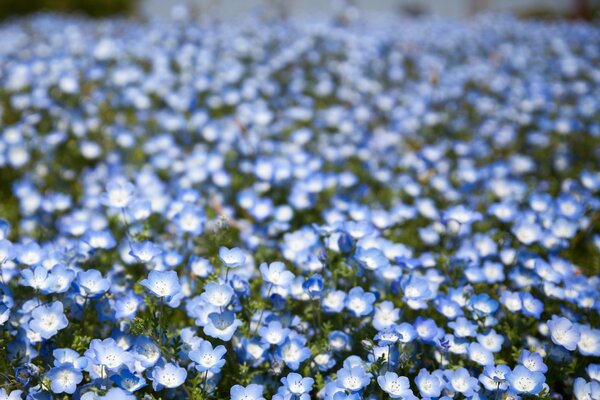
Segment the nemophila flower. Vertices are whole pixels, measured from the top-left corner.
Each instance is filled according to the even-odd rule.
[[[275,358],[283,362],[284,362],[286,366],[292,370],[297,370],[303,362],[310,358],[311,354],[311,350],[305,345],[305,341],[299,337],[292,338],[289,338],[275,350]]]
[[[181,287],[177,273],[174,271],[162,271],[152,270],[148,275],[148,277],[140,282],[141,285],[148,289],[149,292],[156,297],[163,299],[167,305],[174,307],[178,304],[181,293]]]
[[[331,348],[335,351],[340,351],[349,350],[351,347],[352,341],[349,335],[341,331],[336,330],[329,333],[328,338],[328,342]]]
[[[519,394],[532,394],[536,395],[541,392],[546,378],[542,372],[531,371],[522,365],[517,365],[512,371],[505,375],[510,387],[510,389]]]
[[[203,331],[208,336],[220,339],[224,341],[229,341],[237,329],[243,322],[236,318],[234,312],[229,310],[221,312],[216,312],[209,314],[207,323],[204,327]]]
[[[74,350],[67,348],[59,348],[54,350],[53,350],[52,354],[54,358],[54,363],[53,365],[57,367],[68,364],[72,366],[77,369],[81,370],[87,366],[87,359]]]
[[[107,183],[106,187],[106,191],[101,194],[101,203],[106,206],[122,209],[128,206],[134,198],[135,191],[135,187],[132,183],[119,179],[114,179]]]
[[[535,298],[530,294],[532,293],[524,292],[521,295],[522,307],[522,311],[524,315],[533,317],[534,318],[539,319],[544,309],[544,306],[542,302]]]
[[[68,320],[64,314],[64,309],[63,304],[59,301],[55,301],[49,304],[41,304],[34,309],[31,314],[32,319],[29,323],[29,329],[38,334],[39,334],[42,339],[48,339],[57,334],[59,330],[66,328],[69,324]]]
[[[49,293],[63,293],[67,292],[70,288],[77,274],[72,270],[61,264],[57,264],[52,267],[48,281],[44,290],[44,292]]]
[[[454,392],[460,393],[466,397],[473,396],[479,389],[478,380],[470,375],[468,371],[465,368],[461,367],[453,371],[449,370],[445,371],[445,376],[447,380],[447,388]]]
[[[589,364],[586,368],[586,372],[587,372],[589,377],[593,380],[600,382],[600,364]]]
[[[315,274],[303,282],[302,286],[305,292],[312,298],[320,298],[322,295],[324,287],[323,277],[319,274]]]
[[[138,362],[143,368],[151,368],[158,362],[162,354],[160,348],[155,341],[145,336],[136,337],[128,351],[134,359],[137,365]]]
[[[391,372],[386,372],[385,375],[377,377],[377,381],[382,390],[386,392],[392,398],[402,398],[408,395],[412,396],[412,392],[410,388],[410,384],[408,378],[403,376],[399,376],[395,373]]]
[[[548,368],[544,362],[542,357],[539,353],[535,352],[530,352],[524,349],[523,349],[519,358],[518,361],[520,363],[531,371],[536,372],[540,372],[544,373],[548,371]]]
[[[129,393],[133,393],[147,385],[146,384],[146,380],[141,376],[136,375],[127,369],[123,369],[117,374],[111,376],[111,380],[119,387]]]
[[[584,325],[577,325],[578,329],[579,329],[580,337],[577,343],[577,347],[580,353],[585,356],[600,356],[600,329],[593,329],[588,326]]]
[[[509,311],[513,312],[517,312],[521,310],[523,306],[522,301],[522,297],[519,292],[501,291],[500,301]]]
[[[271,345],[279,345],[285,341],[290,333],[290,329],[286,328],[283,328],[282,324],[278,321],[271,321],[267,326],[263,326],[258,329],[258,333],[262,340],[267,343]]]
[[[118,387],[114,387],[109,389],[104,396],[96,395],[94,391],[89,391],[85,393],[81,396],[81,400],[135,400],[136,396]]]
[[[295,276],[292,272],[286,270],[286,267],[284,263],[275,261],[269,264],[263,263],[260,266],[260,270],[262,277],[264,281],[275,286],[279,286],[286,287],[290,285],[293,280]]]
[[[161,366],[157,366],[152,369],[150,375],[152,382],[153,389],[156,391],[161,390],[164,388],[170,389],[178,387],[184,383],[187,377],[187,371],[183,368],[173,363],[167,363]]]
[[[114,305],[115,314],[115,318],[120,319],[125,318],[130,319],[134,318],[140,306],[144,304],[143,301],[143,297],[135,294],[131,289],[125,295],[115,300]]]
[[[159,246],[150,241],[145,241],[139,242],[130,243],[130,249],[129,254],[135,258],[138,262],[142,263],[146,263],[150,262],[154,259],[159,256],[163,253],[163,249]]]
[[[16,260],[25,265],[31,266],[40,263],[42,260],[43,255],[43,251],[37,242],[29,242],[28,243],[21,245],[16,248]]]
[[[7,390],[1,387],[0,392],[0,399],[3,400],[18,400],[22,399],[22,395],[23,391],[19,390],[13,390],[9,392],[7,392]]]
[[[101,273],[97,270],[91,269],[86,271],[82,271],[78,273],[74,283],[83,297],[90,299],[95,299],[100,297],[106,293],[110,287],[110,283],[107,279],[103,278]]]
[[[0,266],[8,261],[12,261],[16,256],[15,246],[9,240],[5,239],[0,239]]]
[[[312,391],[312,387],[314,383],[314,379],[307,377],[306,378],[301,375],[297,373],[291,372],[285,377],[281,378],[281,381],[286,392],[290,394],[294,398],[301,400],[306,400],[310,399],[309,393]]]
[[[234,292],[230,285],[226,284],[221,284],[214,282],[210,282],[205,285],[204,291],[201,295],[201,298],[206,302],[216,307],[226,307],[230,302],[234,293]]]
[[[49,286],[51,283],[49,278],[49,274],[47,269],[40,265],[26,269],[21,272],[23,283],[26,286],[32,287],[35,291],[45,291],[45,288]]]
[[[598,398],[600,394],[600,383],[596,381],[587,382],[582,378],[576,378],[573,385],[573,393],[574,397],[578,400],[585,400]]]
[[[264,386],[256,384],[249,384],[248,386],[244,387],[240,385],[235,385],[231,387],[230,392],[230,400],[266,400],[263,396]]]
[[[400,309],[395,307],[391,301],[384,301],[375,306],[375,311],[373,316],[373,320],[372,324],[375,329],[380,330],[387,328],[395,324],[400,318]],[[325,304],[326,299],[324,299],[322,304]]]
[[[316,365],[319,371],[324,372],[325,372],[329,370],[335,366],[336,362],[335,358],[333,357],[332,353],[320,353],[322,354],[317,354],[313,359],[314,364]]]
[[[368,270],[374,271],[380,268],[384,268],[390,265],[389,261],[385,255],[382,251],[376,248],[366,248],[358,247],[354,256],[354,257],[359,263],[362,267]]]
[[[474,323],[463,317],[459,317],[455,321],[448,323],[448,326],[453,329],[455,335],[459,337],[471,337],[477,335],[477,325]]]
[[[330,291],[323,297],[322,302],[322,311],[325,313],[338,313],[342,311],[345,305],[346,296],[346,292],[338,290],[339,291]]]
[[[478,364],[484,366],[494,365],[494,356],[492,352],[484,347],[479,343],[475,342],[470,344],[469,343],[468,351],[469,359]]]
[[[482,215],[476,211],[470,210],[462,205],[458,205],[450,208],[443,213],[442,220],[448,227],[450,231],[454,233],[458,233],[468,229],[468,225],[473,223],[482,219]]]
[[[440,371],[436,371],[430,374],[426,369],[421,369],[415,379],[415,383],[422,397],[427,398],[434,398],[439,397],[443,389],[445,384],[443,375]]]
[[[508,366],[504,365],[489,365],[484,368],[482,373],[479,377],[480,382],[487,390],[494,391],[500,390],[501,391],[505,391],[508,387],[508,383],[506,379],[507,374],[511,372],[511,370]]]
[[[393,327],[400,336],[399,341],[403,343],[407,343],[411,342],[417,338],[418,334],[415,328],[410,324],[405,322]]]
[[[551,320],[547,321],[547,324],[550,331],[551,340],[556,344],[562,346],[568,350],[572,351],[577,348],[577,344],[580,338],[580,333],[578,328],[570,321],[566,318],[554,315]]]
[[[369,385],[371,379],[370,374],[366,372],[365,368],[362,366],[354,366],[352,367],[345,367],[341,369],[337,372],[337,378],[338,386],[342,388],[351,392],[357,392]]]
[[[207,277],[215,271],[209,260],[205,258],[194,256],[190,256],[188,263],[188,267],[193,275],[203,278]]]
[[[221,345],[214,347],[207,341],[203,341],[196,350],[189,352],[189,358],[196,363],[195,368],[200,372],[210,371],[212,373],[218,373],[225,364],[225,360],[222,358],[226,352],[225,347]]]
[[[236,268],[241,267],[245,263],[246,257],[244,253],[241,249],[236,247],[229,249],[225,247],[220,247],[218,255],[222,263],[228,268]]]
[[[433,319],[427,319],[420,317],[418,317],[414,324],[414,327],[420,339],[426,342],[432,342],[440,333],[436,324]]]
[[[94,364],[102,367],[103,371],[100,373],[107,373],[104,371],[116,371],[122,366],[133,361],[132,355],[125,350],[112,338],[108,338],[103,340],[97,339],[93,339],[90,343],[89,349],[85,351],[84,356],[89,360],[88,367]]]
[[[83,375],[79,370],[74,368],[70,365],[67,364],[50,369],[46,375],[50,382],[50,387],[53,393],[58,394],[62,393],[73,394],[77,388],[77,386],[83,379]]]
[[[477,341],[486,349],[494,353],[500,351],[503,343],[504,343],[504,337],[500,334],[498,334],[493,328],[485,334],[477,334]]]
[[[469,299],[469,304],[472,309],[477,313],[481,315],[488,315],[493,313],[497,310],[498,306],[498,302],[490,297],[490,296],[485,293],[473,296]]]
[[[375,302],[376,298],[374,294],[369,292],[365,292],[361,287],[355,287],[349,291],[345,301],[345,306],[355,317],[359,317],[370,314],[373,310],[373,303]]]
[[[180,231],[187,234],[198,236],[203,232],[206,219],[203,211],[200,207],[190,204],[186,204],[181,211],[176,214],[174,221]]]
[[[431,295],[428,281],[421,277],[411,274],[402,278],[400,285],[403,295],[403,300],[407,302],[410,307],[414,309],[424,308],[424,300],[427,300]]]
[[[82,239],[87,244],[94,249],[101,249],[105,250],[114,248],[117,243],[114,237],[110,231],[106,230],[96,231],[90,230],[85,233]]]
[[[526,245],[530,245],[540,240],[542,236],[542,231],[538,224],[525,221],[523,221],[512,227],[512,232],[520,242]]]
[[[375,335],[374,340],[378,341],[379,346],[388,346],[394,344],[400,340],[401,336],[395,328],[394,326],[387,328],[380,331]]]

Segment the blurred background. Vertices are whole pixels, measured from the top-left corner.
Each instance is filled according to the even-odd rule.
[[[523,17],[594,19],[598,17],[600,8],[600,0],[179,0],[175,1],[165,0],[0,0],[0,19],[42,11],[77,12],[96,17],[102,17],[120,14],[134,17],[149,18],[168,15],[174,12],[178,18],[185,14],[189,17],[208,17],[221,19],[236,18],[250,14],[269,15],[280,18],[291,17],[308,17],[312,15],[337,14],[341,12],[366,16],[373,15],[430,15],[452,17],[465,17],[484,12],[507,12]]]

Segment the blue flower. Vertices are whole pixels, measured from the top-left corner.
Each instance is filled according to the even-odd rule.
[[[335,291],[330,291],[323,297],[322,304],[322,311],[325,313],[338,313],[342,311],[345,305],[346,296],[347,296],[345,292],[340,290]]]
[[[295,277],[293,273],[286,270],[285,264],[277,261],[270,264],[262,263],[260,266],[260,270],[263,280],[268,283],[275,286],[287,287],[291,284]]]
[[[22,398],[21,396],[23,392],[20,390],[14,390],[9,392],[8,393],[6,389],[2,388],[0,390],[0,399],[5,400],[21,400]]]
[[[246,258],[244,252],[239,248],[235,247],[231,249],[224,247],[220,247],[218,252],[219,258],[224,265],[228,268],[237,268],[242,266],[245,262]]]
[[[302,395],[306,395],[310,393],[312,389],[314,383],[314,379],[310,378],[305,378],[297,373],[291,372],[285,377],[281,378],[281,381],[286,391],[287,392],[296,398],[303,399]],[[310,397],[306,397],[307,399]]]
[[[73,349],[65,348],[58,348],[53,350],[52,354],[54,358],[54,366],[58,367],[63,365],[68,364],[72,366],[77,369],[84,369],[87,365],[87,358],[80,356],[80,354]]]
[[[454,330],[454,334],[459,337],[468,337],[475,336],[477,332],[477,325],[465,318],[461,317],[452,322],[448,323],[448,326]]]
[[[283,328],[282,324],[278,321],[272,321],[266,326],[261,327],[258,329],[258,333],[264,342],[273,345],[279,345],[285,341],[290,333],[290,329],[286,328]]]
[[[208,282],[204,288],[204,292],[201,294],[201,298],[206,302],[215,306],[223,308],[227,306],[230,302],[234,292],[230,285],[226,284],[221,284],[214,282]]]
[[[133,361],[131,354],[126,351],[112,338],[108,338],[103,340],[97,339],[93,339],[90,343],[89,349],[84,354],[89,361],[88,365],[88,369],[95,365],[100,366],[102,370],[101,373],[105,374],[109,371],[117,371],[122,366]]]
[[[111,379],[117,386],[126,391],[130,393],[133,393],[146,385],[146,380],[142,377],[132,373],[132,372],[127,369],[122,369],[119,373],[112,376]]]
[[[365,292],[361,287],[355,287],[350,290],[346,298],[345,305],[348,310],[349,310],[357,317],[368,315],[373,311],[373,303],[375,302],[376,298],[374,294],[369,292]]]
[[[236,330],[242,323],[239,319],[236,318],[234,312],[229,310],[218,313],[216,312],[209,314],[208,318],[208,322],[204,327],[204,333],[209,336],[220,339],[224,341],[230,341]]]
[[[163,271],[151,270],[147,278],[142,280],[140,284],[148,289],[152,295],[162,299],[171,307],[176,307],[179,301],[179,296],[181,293],[181,287],[177,273],[174,271]]]
[[[382,251],[376,248],[371,248],[365,249],[359,246],[354,257],[359,263],[362,267],[368,270],[374,271],[380,268],[388,267],[390,264],[389,260],[387,259]]]
[[[200,372],[210,371],[212,373],[218,373],[225,364],[225,360],[222,358],[225,354],[227,350],[222,344],[213,348],[210,342],[205,340],[200,345],[198,349],[189,352],[189,358],[196,363],[195,368]]]
[[[124,319],[122,318],[130,319],[134,318],[139,307],[144,304],[143,301],[143,297],[136,294],[133,290],[130,290],[125,293],[125,295],[115,300],[114,304],[115,314],[115,319]]]
[[[59,301],[55,301],[47,305],[43,304],[38,306],[31,313],[32,318],[29,324],[29,328],[34,332],[40,335],[41,338],[48,339],[58,333],[58,331],[67,327],[68,321],[63,312],[63,304]]]
[[[90,270],[78,272],[75,282],[75,284],[81,295],[89,299],[95,299],[100,297],[110,289],[110,283],[107,279],[103,278],[101,273],[97,270],[91,268]]]
[[[235,385],[231,387],[230,392],[230,400],[266,400],[263,396],[264,388],[262,385],[255,384],[251,384],[245,387],[239,385]]]
[[[391,372],[386,372],[385,375],[377,377],[377,382],[383,391],[389,394],[390,397],[395,399],[404,397],[408,395],[412,395],[412,392],[410,388],[410,384],[409,379],[403,376],[399,376],[395,373]]]
[[[155,391],[162,390],[163,388],[172,389],[181,386],[185,381],[187,377],[187,373],[185,369],[173,363],[167,363],[162,366],[157,366],[152,369],[150,375],[153,382],[152,384]]]
[[[323,292],[324,286],[323,277],[319,274],[315,274],[309,278],[304,282],[302,286],[305,292],[312,298],[320,298]]]
[[[135,186],[129,182],[119,179],[114,179],[107,183],[106,190],[101,196],[101,201],[103,205],[116,208],[123,209],[133,200],[135,191]]]
[[[544,362],[542,357],[539,353],[535,352],[530,352],[524,349],[523,349],[519,358],[518,361],[520,363],[531,371],[536,372],[540,372],[544,373],[548,371],[548,368]]]
[[[415,379],[415,383],[422,397],[427,398],[434,398],[439,397],[444,386],[443,376],[441,373],[437,374],[436,373],[430,374],[426,369],[421,369],[419,373]]]
[[[537,395],[542,391],[545,380],[544,373],[540,372],[531,371],[522,365],[518,365],[510,372],[505,376],[510,386],[510,389],[519,394],[532,394]]]
[[[371,377],[369,373],[367,373],[364,367],[359,365],[360,366],[346,367],[340,369],[337,373],[337,378],[338,386],[343,389],[352,392],[357,392],[369,385]]]
[[[474,311],[480,315],[488,315],[494,313],[497,309],[499,305],[497,301],[492,299],[488,294],[485,293],[481,294],[472,296],[469,300],[469,305]]]
[[[138,262],[142,263],[146,263],[150,262],[154,259],[159,256],[163,253],[163,249],[159,246],[150,241],[145,241],[141,242],[135,242],[130,244],[130,250],[129,254],[135,258]]]
[[[547,324],[550,331],[551,339],[555,344],[562,346],[568,350],[572,351],[577,348],[577,344],[580,338],[580,333],[578,328],[570,321],[566,318],[554,315],[551,320],[547,321]]]
[[[449,370],[445,371],[445,376],[448,382],[448,388],[452,390],[453,392],[460,393],[466,397],[474,396],[472,395],[479,390],[478,380],[470,375],[468,371],[465,368],[461,367],[453,371]]]
[[[310,358],[311,354],[311,350],[305,346],[305,340],[303,340],[299,337],[292,337],[287,339],[284,343],[277,348],[275,354],[276,359],[284,362],[286,366],[292,370],[298,370],[301,363]]]
[[[53,393],[58,394],[62,393],[73,394],[77,388],[77,386],[83,379],[83,375],[79,370],[72,367],[71,365],[67,364],[50,369],[46,375],[50,381],[50,387]]]
[[[494,391],[498,390],[505,391],[509,386],[507,380],[506,382],[506,377],[511,371],[509,367],[505,365],[489,365],[484,368],[482,373],[479,378],[479,380],[487,390]]]

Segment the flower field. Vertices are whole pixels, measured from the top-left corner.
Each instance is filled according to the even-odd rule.
[[[268,24],[258,20],[200,24],[182,21],[93,20],[55,15],[39,15],[1,23],[0,34],[0,399],[230,399],[234,400],[455,399],[600,399],[600,27],[578,22],[528,22],[505,16],[483,16],[467,21],[430,19],[343,23],[286,21]]]

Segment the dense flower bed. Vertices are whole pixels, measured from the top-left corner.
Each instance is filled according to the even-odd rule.
[[[0,398],[162,399],[305,400],[452,398],[509,399],[536,397],[600,399],[600,29],[586,24],[524,22],[506,17],[483,17],[467,22],[437,20],[356,22],[351,26],[289,22],[267,25],[259,21],[200,25],[183,22],[92,21],[54,16],[39,16],[0,25],[0,62],[0,267]]]

